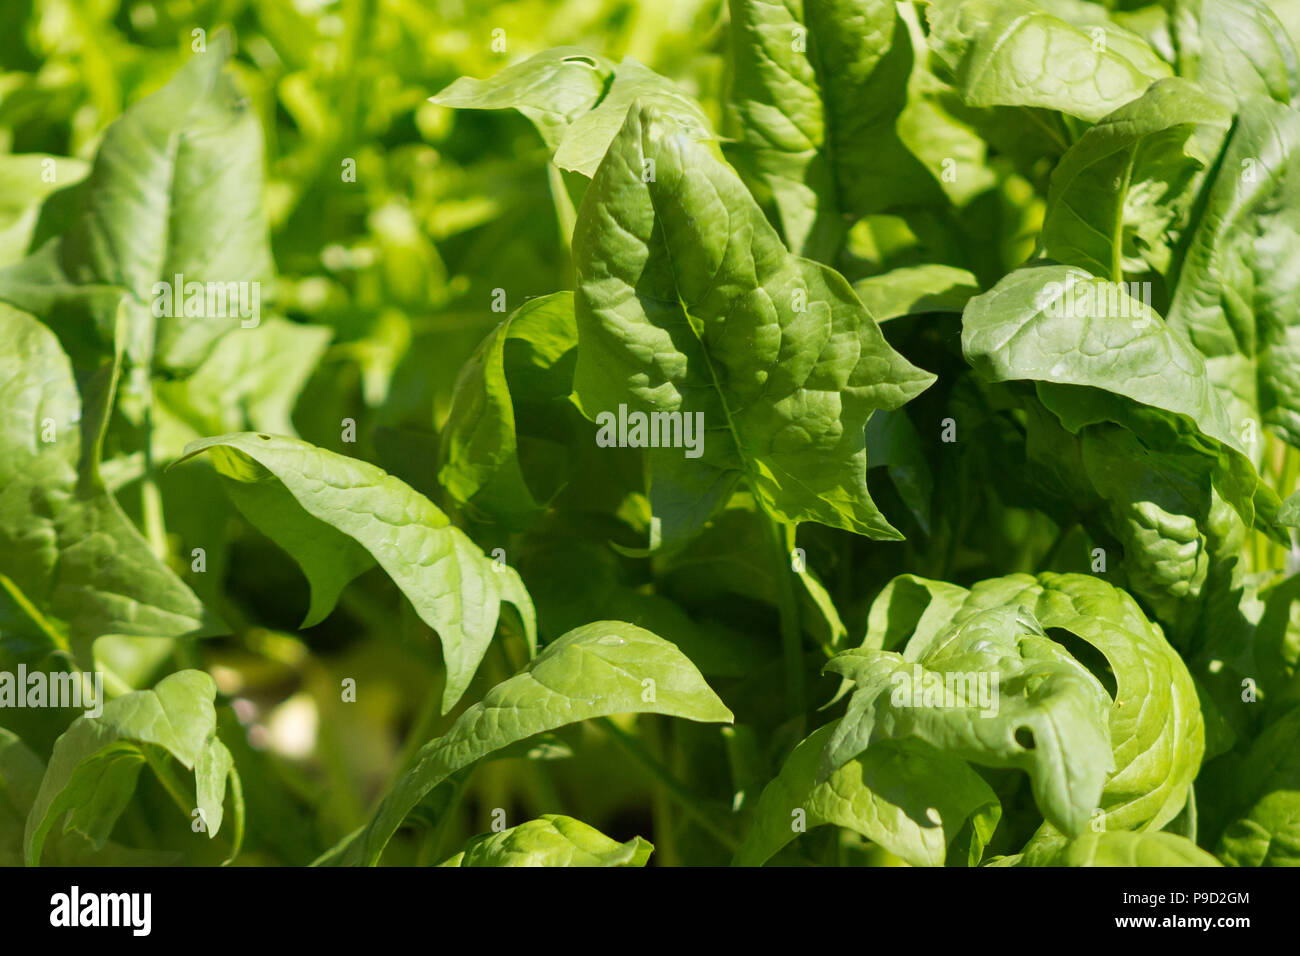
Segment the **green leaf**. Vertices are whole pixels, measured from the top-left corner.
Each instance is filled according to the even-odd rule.
[[[107,414],[101,406],[111,392],[117,366],[105,367],[88,388],[93,406],[83,410],[70,364],[53,333],[31,316],[0,304],[0,381],[7,383],[0,397],[0,585],[50,647],[69,650],[80,667],[93,671],[93,642],[102,636],[171,637],[208,631],[213,624],[198,599],[154,553],[105,488],[97,473],[100,427]]]
[[[830,724],[813,733],[795,748],[776,777],[763,789],[752,824],[732,863],[739,866],[759,866],[806,829],[829,824],[851,829],[914,866],[942,866],[949,848],[970,822],[970,847],[958,847],[971,865],[976,864],[998,821],[1001,808],[990,786],[962,760],[897,741],[880,741],[836,770],[826,781],[817,782],[818,765],[837,724]]]
[[[1293,709],[1267,727],[1254,742],[1229,779],[1218,781],[1218,790],[1226,792],[1222,798],[1225,806],[1215,850],[1216,855],[1229,866],[1300,866],[1300,709]]]
[[[1165,235],[1178,213],[1177,201],[1194,196],[1193,180],[1216,153],[1231,122],[1231,114],[1188,81],[1172,78],[1157,82],[1139,98],[1117,109],[1090,129],[1065,153],[1053,172],[1046,214],[1038,242],[1037,255],[1063,264],[1077,266],[1098,277],[1121,283],[1127,273],[1166,270],[1171,252]]]
[[[953,73],[955,85],[969,106],[1017,106],[1050,109],[1093,122],[1142,94],[1152,81],[1171,75],[1171,70],[1141,38],[1117,26],[1100,29],[1106,42],[1100,42],[1089,30],[1078,28],[1028,0],[937,0],[927,7],[933,51]]]
[[[991,381],[1025,380],[1094,387],[1191,420],[1206,435],[1239,450],[1227,415],[1205,372],[1205,362],[1183,335],[1171,329],[1146,303],[1130,296],[1125,288],[1066,266],[1042,265],[1017,269],[991,290],[971,300],[963,316],[962,353],[979,374]]]
[[[1172,623],[1179,619],[1182,604],[1199,598],[1208,576],[1211,557],[1207,533],[1212,495],[1209,468],[1199,455],[1173,453],[1153,454],[1125,429],[1105,425],[1087,428],[1082,436],[1081,449],[1085,474],[1104,503],[1108,528],[1124,547],[1122,567],[1128,578],[1127,587],[1146,600],[1160,619]]]
[[[1162,320],[1146,303],[1129,295],[1129,287],[1096,279],[1074,267],[1039,265],[1019,269],[1003,279],[992,290],[971,300],[963,315],[962,348],[968,362],[988,381],[1036,381],[1038,397],[1072,433],[1089,424],[1111,421],[1141,433],[1145,442],[1163,448],[1195,449],[1213,462],[1215,487],[1249,526],[1258,510],[1267,515],[1276,511],[1276,497],[1259,479],[1238,438],[1202,357],[1180,330]]]
[[[73,158],[27,153],[19,155],[0,155],[0,267],[7,266],[22,259],[27,252],[36,230],[41,205],[50,194],[75,185],[89,173],[89,167],[84,161]]]
[[[491,689],[483,700],[465,711],[446,734],[421,747],[414,764],[391,788],[368,825],[325,855],[318,863],[373,865],[407,815],[427,793],[451,775],[492,752],[527,737],[579,721],[624,713],[656,713],[703,722],[731,723],[733,716],[692,665],[673,645],[647,631],[622,622],[604,621],[581,626],[550,644],[523,671]]]
[[[1101,812],[1094,817],[1107,829],[1160,829],[1179,813],[1200,767],[1204,746],[1204,729],[1196,688],[1184,662],[1129,594],[1090,575],[1045,573],[1036,577],[1020,573],[979,582],[968,593],[954,585],[907,576],[892,581],[873,606],[866,648],[899,641],[914,626],[919,646],[932,646],[948,621],[958,625],[991,608],[1026,608],[1047,632],[1077,660],[1106,685],[1110,699],[1108,725],[1114,765],[1094,806]]]
[[[542,404],[567,403],[572,384],[572,354],[577,344],[572,293],[564,292],[532,300],[519,308],[485,339],[461,369],[448,418],[442,433],[442,464],[438,479],[457,500],[513,528],[525,528],[541,506],[528,485],[520,462],[515,405],[527,402]],[[512,392],[506,350],[512,343],[527,351],[526,368],[516,370],[516,382],[524,387],[519,394]]]
[[[8,730],[0,727],[0,866],[21,867],[25,862],[23,840],[26,821],[45,774],[45,765],[19,737]],[[174,866],[184,861],[180,854],[164,851],[132,849],[107,840],[99,847],[80,833],[70,830],[66,833],[52,832],[48,834],[42,852],[42,860],[48,866]]]
[[[868,457],[871,467],[885,467],[899,495],[907,506],[923,532],[930,534],[934,484],[933,471],[924,453],[922,440],[915,426],[904,410],[882,412],[872,416],[867,425],[866,434]]]
[[[1290,527],[1300,528],[1300,492],[1296,492],[1287,498],[1283,503],[1278,513],[1277,519],[1278,523]]]
[[[772,3],[761,0],[729,0],[734,78],[730,98],[740,145],[734,155],[759,178],[773,196],[790,249],[826,263],[833,261],[843,239],[846,220],[893,207],[942,200],[936,177],[904,146],[896,126],[907,101],[913,54],[907,27],[892,2],[886,0]]]
[[[41,761],[16,734],[0,726],[0,864],[7,867],[22,866],[24,862],[22,835],[30,808],[36,797],[45,768]]]
[[[539,818],[501,832],[474,837],[464,849],[441,865],[465,867],[644,867],[654,847],[639,836],[620,844],[594,828],[573,818],[557,814],[544,814]]]
[[[872,604],[868,614],[867,630],[862,646],[890,652],[901,647],[910,639],[918,641],[921,646],[929,646],[940,633],[947,629],[952,619],[960,610],[969,593],[965,588],[942,581],[933,581],[914,575],[901,575],[891,580]]]
[[[167,85],[129,108],[106,129],[88,178],[78,186],[79,212],[71,228],[23,261],[0,271],[0,299],[39,316],[55,328],[77,364],[84,364],[86,355],[113,349],[117,304],[124,296],[128,315],[126,352],[134,364],[178,368],[193,368],[220,337],[241,326],[241,316],[187,315],[183,303],[173,303],[176,317],[155,317],[155,285],[183,276],[183,283],[262,283],[274,274],[262,202],[263,156],[261,125],[255,111],[242,99],[225,67],[234,50],[233,35],[225,29],[210,36],[207,51],[194,54]]]
[[[520,613],[530,647],[536,642],[533,605],[516,571],[490,559],[429,500],[398,479],[369,464],[291,438],[255,433],[239,433],[196,441],[186,448],[185,459],[209,450],[218,470],[232,481],[226,486],[237,506],[300,563],[314,590],[308,621],[318,620],[331,608],[343,586],[366,566],[361,549],[380,564],[411,602],[420,618],[440,635],[447,672],[443,698],[444,714],[462,697],[495,632],[502,600],[513,604]]]
[[[484,81],[461,77],[430,101],[447,107],[491,109],[516,108],[535,123],[552,152],[555,166],[592,177],[634,102],[651,105],[673,117],[695,137],[712,138],[712,126],[700,106],[673,83],[628,56],[618,64],[569,46],[545,51]]]
[[[1292,277],[1300,266],[1300,115],[1288,107],[1259,98],[1244,100],[1235,127],[1207,191],[1185,255],[1180,262],[1168,323],[1184,333],[1205,357],[1208,375],[1233,418],[1243,424],[1247,418],[1276,429],[1292,444],[1300,446],[1300,293]]]
[[[1100,796],[1107,773],[1113,768],[1107,720],[1109,700],[1100,683],[1060,645],[1048,638],[1030,612],[1023,607],[1008,606],[987,609],[951,626],[928,642],[909,642],[905,654],[862,648],[837,655],[826,668],[857,683],[846,714],[824,749],[818,780],[824,780],[845,763],[878,741],[917,738],[944,754],[987,766],[1020,768],[1030,775],[1036,802],[1047,818],[1069,832],[1082,833]]]
[[[614,62],[576,47],[559,47],[539,53],[520,63],[510,66],[486,81],[463,76],[431,98],[431,102],[447,107],[467,109],[516,109],[534,123],[552,152],[559,147],[575,121],[595,107],[604,94],[614,68]]]
[[[1170,21],[1178,74],[1198,83],[1205,91],[1230,108],[1249,98],[1262,96],[1290,105],[1300,93],[1296,83],[1300,65],[1293,39],[1265,0],[1174,0]]]
[[[98,848],[103,845],[134,791],[137,776],[145,763],[162,773],[168,756],[195,774],[195,819],[203,820],[210,839],[215,837],[223,821],[223,805],[228,776],[233,778],[236,838],[232,858],[237,854],[243,829],[243,808],[231,754],[216,736],[215,682],[204,672],[188,670],[168,676],[153,689],[130,693],[104,704],[100,717],[80,717],[59,737],[27,820],[24,843],[27,865],[37,865],[48,832],[62,822],[61,831],[78,830]],[[172,794],[179,800],[189,800],[189,794]],[[162,777],[165,786],[171,783],[169,774]]]
[[[864,427],[873,410],[899,407],[934,381],[892,349],[842,277],[826,267],[789,255],[737,176],[687,129],[647,109],[632,110],[586,193],[575,232],[574,253],[579,266],[576,304],[579,340],[574,392],[585,415],[605,428],[624,405],[629,413],[682,415],[682,425],[703,422],[700,448],[649,448],[651,504],[660,533],[651,542],[686,540],[702,526],[743,477],[767,512],[786,521],[811,521],[878,537],[898,537],[867,493]]]
[[[855,282],[852,288],[871,314],[879,322],[902,316],[935,312],[961,312],[969,299],[981,291],[977,278],[967,270],[941,264],[927,264],[913,267],[902,267]]]
[[[248,429],[294,435],[291,414],[301,391],[329,345],[332,331],[322,326],[304,325],[272,317],[263,320],[258,328],[222,338],[197,368],[183,378],[155,382],[154,431],[151,448],[155,460],[164,461],[177,457],[188,442],[204,436]]]
[[[1211,867],[1221,865],[1215,859],[1186,837],[1168,832],[1143,832],[1116,831],[1087,833],[1070,842],[1053,858],[1043,865],[1073,867]]]
[[[976,584],[957,619],[968,617],[984,607],[1028,606],[1045,629],[1069,632],[1101,653],[1104,660],[1092,660],[1090,670],[1114,685],[1109,716],[1109,733],[1115,764],[1096,807],[1102,812],[1096,817],[1106,829],[1160,829],[1178,814],[1200,767],[1204,746],[1204,729],[1196,690],[1185,663],[1127,593],[1091,576],[1079,574],[1044,574],[1037,576],[1013,575]],[[1075,656],[1095,657],[1080,645]]]
[[[767,636],[729,627],[716,621],[695,619],[675,603],[657,594],[641,592],[625,587],[614,587],[602,601],[592,595],[590,599],[590,614],[603,617],[617,614],[623,620],[660,636],[674,644],[704,675],[712,677],[744,677],[751,673],[755,662],[771,656],[774,649],[770,642],[763,640]]]

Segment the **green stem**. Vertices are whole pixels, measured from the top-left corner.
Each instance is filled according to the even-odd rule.
[[[691,819],[707,831],[725,847],[733,852],[739,847],[739,841],[716,822],[701,798],[682,782],[666,767],[654,757],[633,737],[624,731],[608,718],[602,717],[591,722],[603,731],[631,757],[652,775],[656,781]]]

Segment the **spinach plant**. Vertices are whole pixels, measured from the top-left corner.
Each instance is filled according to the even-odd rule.
[[[415,6],[389,31],[331,21],[359,84],[300,46],[292,3],[257,0],[228,29],[204,22],[183,65],[118,111],[89,74],[70,96],[100,96],[103,130],[41,125],[0,96],[1,143],[38,144],[0,157],[31,188],[0,209],[0,862],[19,864],[161,863],[539,865],[1255,866],[1300,863],[1300,495],[1300,2],[1251,0],[701,1],[689,56],[663,36],[621,35],[615,2],[591,31],[611,39],[517,56],[468,13],[496,59],[429,65]],[[176,66],[148,27],[112,25],[147,63]],[[20,78],[36,51],[3,51]],[[370,118],[358,103],[362,87],[384,105]]]

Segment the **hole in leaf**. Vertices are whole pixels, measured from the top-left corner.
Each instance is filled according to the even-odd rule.
[[[271,440],[271,436],[264,434],[258,434],[258,438],[262,440],[267,441]]]
[[[593,69],[597,68],[597,62],[591,57],[583,55],[571,55],[563,58],[561,62],[576,62],[585,64]]]
[[[1117,682],[1113,671],[1105,655],[1092,644],[1063,628],[1055,627],[1047,629],[1047,635],[1062,646],[1099,681],[1113,700],[1117,697]]]
[[[1021,726],[1015,732],[1015,742],[1025,749],[1032,750],[1035,748],[1035,739],[1032,730],[1027,726]]]

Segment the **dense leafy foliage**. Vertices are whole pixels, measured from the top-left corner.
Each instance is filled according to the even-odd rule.
[[[688,0],[672,5],[603,0],[553,16],[545,0],[117,4],[22,0],[0,46],[0,864],[543,865],[1265,866],[1300,863],[1300,258],[1300,1],[927,0]]]

